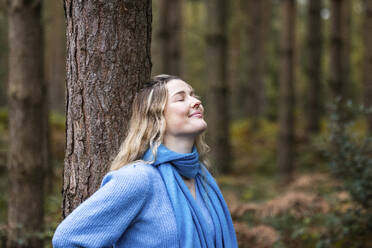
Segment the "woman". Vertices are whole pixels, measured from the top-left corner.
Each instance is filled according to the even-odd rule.
[[[230,248],[238,247],[230,214],[218,187],[206,168],[205,152],[209,149],[201,137],[207,126],[203,118],[204,110],[199,98],[194,94],[192,87],[177,77],[166,75],[159,75],[145,85],[137,94],[134,100],[128,134],[111,166],[111,172],[104,177],[100,189],[73,211],[58,227],[53,238],[53,247],[136,247],[140,248],[151,247],[208,247],[222,247]]]

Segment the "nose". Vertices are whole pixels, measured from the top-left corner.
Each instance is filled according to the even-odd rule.
[[[201,104],[201,101],[199,99],[195,98],[194,97],[194,101],[193,101],[191,106],[193,107],[191,108],[199,108]]]

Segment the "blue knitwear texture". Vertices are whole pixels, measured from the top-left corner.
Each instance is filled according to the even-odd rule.
[[[196,147],[194,146],[191,153],[179,153],[172,151],[165,146],[161,144],[158,148],[153,166],[158,167],[161,175],[165,184],[172,204],[176,219],[180,247],[209,248],[237,247],[237,243],[234,229],[229,211],[220,191],[215,181],[208,171],[199,163],[199,156]],[[189,178],[194,178],[196,187],[202,192],[202,198],[208,209],[213,222],[215,234],[209,236],[208,227],[203,213],[188,189],[180,175]],[[150,161],[154,160],[151,149],[148,149],[143,158],[145,160]]]
[[[58,248],[83,247],[88,248],[121,247],[145,248],[157,247],[162,248],[181,247],[194,247],[194,242],[187,244],[180,244],[180,233],[174,208],[171,201],[169,193],[160,171],[161,166],[155,166],[141,162],[127,165],[118,170],[108,173],[102,181],[101,187],[62,221],[55,231],[53,238],[53,247]],[[216,240],[219,231],[215,229],[215,213],[210,213],[210,206],[205,201],[204,196],[205,192],[202,186],[202,182],[196,182],[196,199],[192,198],[193,204],[199,207],[198,214],[202,213],[203,223],[207,230],[205,235]],[[210,175],[205,168],[202,174]],[[221,247],[238,247],[226,244]],[[211,176],[213,186],[218,188]],[[192,197],[189,190],[184,192]],[[231,219],[229,213],[223,212],[228,215],[227,219]],[[234,232],[232,239],[236,240]],[[196,175],[195,180],[198,180]]]

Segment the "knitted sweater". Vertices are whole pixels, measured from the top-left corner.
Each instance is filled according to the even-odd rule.
[[[104,177],[100,189],[85,201],[70,214],[66,218],[56,229],[53,239],[53,247],[58,248],[62,247],[66,248],[81,247],[87,248],[120,247],[142,248],[153,247],[161,248],[164,247],[180,247],[179,241],[177,237],[177,226],[171,203],[164,183],[158,170],[156,167],[143,163],[138,163],[125,166],[118,170],[109,173]],[[212,220],[201,196],[198,188],[196,188],[196,201],[199,205],[203,213],[206,222],[212,235],[214,235],[214,228]]]

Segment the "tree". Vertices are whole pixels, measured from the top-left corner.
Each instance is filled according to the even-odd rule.
[[[63,115],[65,111],[65,57],[66,59],[65,50],[65,27],[63,11],[63,1],[45,1],[44,8],[44,18],[49,21],[44,22],[45,32],[45,62],[44,66],[45,70],[45,79],[49,86],[49,95],[50,109]]]
[[[0,35],[0,48],[0,107],[2,107],[6,106],[7,102],[6,98],[7,86],[7,77],[8,65],[7,60],[8,62],[7,53],[8,55],[7,33],[7,22],[6,5],[5,1],[0,1]]]
[[[43,64],[41,12],[41,1],[35,0],[33,1],[8,1],[9,69],[8,97],[9,101],[9,139],[8,162],[9,191],[8,208],[8,236],[7,247],[21,247],[36,248],[43,247],[40,233],[43,229],[44,175],[47,164],[47,109],[46,105],[47,89],[43,79]]]
[[[258,119],[262,116],[264,107],[265,95],[264,79],[265,65],[264,47],[265,41],[264,36],[265,26],[264,28],[266,14],[264,10],[267,4],[265,0],[255,1],[257,0],[252,0],[247,2],[248,9],[246,11],[249,15],[250,18],[248,27],[246,31],[248,45],[247,54],[245,55],[246,65],[246,69],[247,77],[245,82],[248,88],[245,98],[248,104],[246,104],[248,116],[252,119],[254,128],[258,128]]]
[[[278,164],[283,181],[285,183],[289,182],[292,176],[294,168],[295,148],[294,125],[295,127],[294,118],[294,59],[295,37],[295,25],[296,7],[295,0],[282,0],[282,25],[281,46],[281,50],[280,54],[281,58],[280,79],[279,102],[279,121]]]
[[[158,44],[160,52],[160,72],[173,75],[182,76],[182,35],[183,17],[182,13],[184,1],[182,0],[160,0],[160,17],[159,30],[157,34]]]
[[[364,105],[367,107],[372,107],[372,73],[371,75],[372,69],[372,1],[364,0],[364,7],[365,11],[364,22],[364,44],[365,48],[364,72]],[[372,134],[372,114],[369,114],[368,119],[368,123],[369,133]]]
[[[307,57],[306,71],[308,83],[306,96],[307,98],[305,111],[306,117],[306,130],[308,135],[313,134],[318,132],[320,128],[321,107],[322,103],[321,101],[322,89],[322,72],[321,68],[322,46],[323,42],[322,31],[322,22],[321,18],[322,0],[312,0],[308,2],[307,39],[307,52],[306,59]]]
[[[329,80],[330,88],[334,98],[342,97],[342,103],[347,97],[347,88],[349,83],[350,65],[349,44],[350,40],[350,15],[351,1],[343,0],[331,0],[331,38],[330,51],[331,55],[330,68],[330,78]]]
[[[102,179],[124,138],[128,125],[130,114],[130,107],[135,93],[144,81],[149,80],[151,71],[151,61],[150,54],[152,9],[151,0],[135,0],[123,1],[119,0],[107,1],[88,1],[64,0],[67,29],[67,56],[66,60],[67,76],[67,87],[66,102],[67,106],[66,121],[66,146],[64,170],[63,201],[63,217],[67,215],[98,188]]]
[[[207,114],[209,126],[208,133],[212,148],[212,160],[218,169],[222,172],[229,172],[232,164],[229,137],[229,125],[228,90],[226,72],[227,74],[227,40],[226,36],[227,30],[227,1],[223,0],[206,0],[207,22],[206,24],[208,28],[206,33],[207,53],[206,59],[207,63],[207,83],[209,87],[207,102],[208,111]]]

